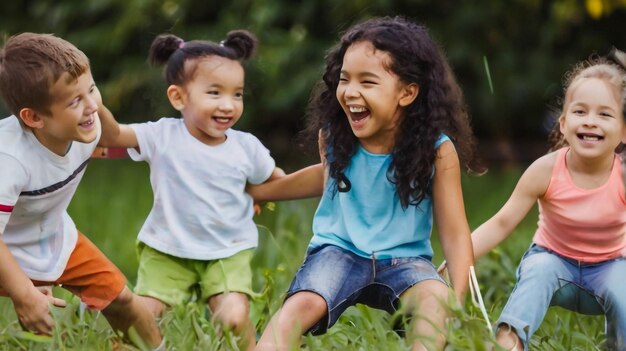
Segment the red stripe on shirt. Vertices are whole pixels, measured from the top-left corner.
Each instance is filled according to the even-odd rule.
[[[9,212],[9,213],[13,211],[14,206],[11,206],[0,204],[0,212]]]

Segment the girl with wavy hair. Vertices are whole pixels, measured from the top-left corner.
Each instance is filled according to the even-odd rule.
[[[360,303],[392,313],[401,310],[413,316],[411,341],[415,350],[444,348],[444,329],[449,300],[463,301],[468,284],[468,270],[473,261],[469,229],[465,215],[461,187],[461,170],[472,163],[474,140],[460,89],[442,52],[425,27],[399,17],[369,19],[350,28],[327,56],[323,81],[313,93],[310,108],[311,123],[309,129],[318,139],[322,164],[312,166],[249,190],[257,201],[291,199],[318,195],[322,197],[313,221],[313,235],[303,263],[292,283],[284,303],[266,328],[257,346],[259,350],[284,350],[295,344],[302,333],[322,334],[331,327],[349,306]],[[438,227],[444,254],[447,259],[454,294],[432,264],[431,236],[433,216]]]

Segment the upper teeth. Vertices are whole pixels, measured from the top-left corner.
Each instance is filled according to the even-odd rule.
[[[599,140],[599,137],[597,136],[590,136],[584,135],[583,138],[583,140]]]
[[[365,112],[366,110],[366,108],[361,106],[349,106],[350,113],[351,112],[356,113]]]

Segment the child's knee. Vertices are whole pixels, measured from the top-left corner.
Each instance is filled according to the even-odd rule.
[[[418,308],[423,304],[431,307],[440,306],[445,306],[450,296],[451,291],[449,287],[439,281],[433,280],[425,280],[413,286],[401,295],[401,301],[405,308],[413,309]]]
[[[321,312],[326,313],[327,309],[328,309],[327,304],[324,298],[317,294],[312,292],[305,291],[303,292],[299,292],[295,294],[287,300],[294,304],[297,310],[304,312],[309,311]]]
[[[133,300],[137,301],[147,308],[153,317],[157,318],[161,317],[165,309],[169,306],[160,300],[152,297],[139,295],[135,295]]]
[[[135,297],[133,293],[126,287],[124,287],[124,288],[120,294],[116,297],[106,309],[125,309],[129,308],[132,304]]]
[[[249,303],[247,295],[240,293],[229,293],[213,296],[209,301],[209,307],[213,314],[213,319],[220,323],[224,328],[232,330],[238,333],[244,329],[249,323]]]
[[[532,275],[541,278],[553,278],[557,276],[563,263],[559,258],[552,254],[545,252],[534,254],[524,259],[523,258],[521,270],[523,275]]]
[[[239,334],[246,330],[246,329],[251,323],[249,318],[249,314],[248,309],[239,308],[231,310],[227,313],[222,313],[215,316],[216,321],[222,325],[225,329],[234,331],[235,333]]]

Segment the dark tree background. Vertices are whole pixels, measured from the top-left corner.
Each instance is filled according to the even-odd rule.
[[[148,47],[155,36],[168,31],[186,39],[204,39],[220,41],[230,29],[244,28],[256,33],[260,41],[259,53],[247,66],[245,112],[236,128],[253,132],[268,146],[280,164],[289,169],[315,160],[314,156],[302,157],[295,138],[304,125],[304,115],[310,90],[321,76],[325,52],[351,24],[373,16],[401,15],[425,24],[444,49],[464,90],[483,158],[489,163],[505,160],[529,161],[545,150],[546,130],[550,128],[562,89],[561,77],[574,63],[594,53],[604,54],[612,45],[626,49],[626,0],[470,0],[466,1],[384,0],[234,0],[226,1],[204,0],[13,0],[0,3],[0,34],[4,37],[25,31],[53,33],[74,43],[90,57],[93,72],[105,102],[121,122],[156,120],[162,116],[176,116],[175,111],[168,105],[160,69],[151,67],[146,62]],[[6,108],[0,104],[2,116],[8,115]]]

